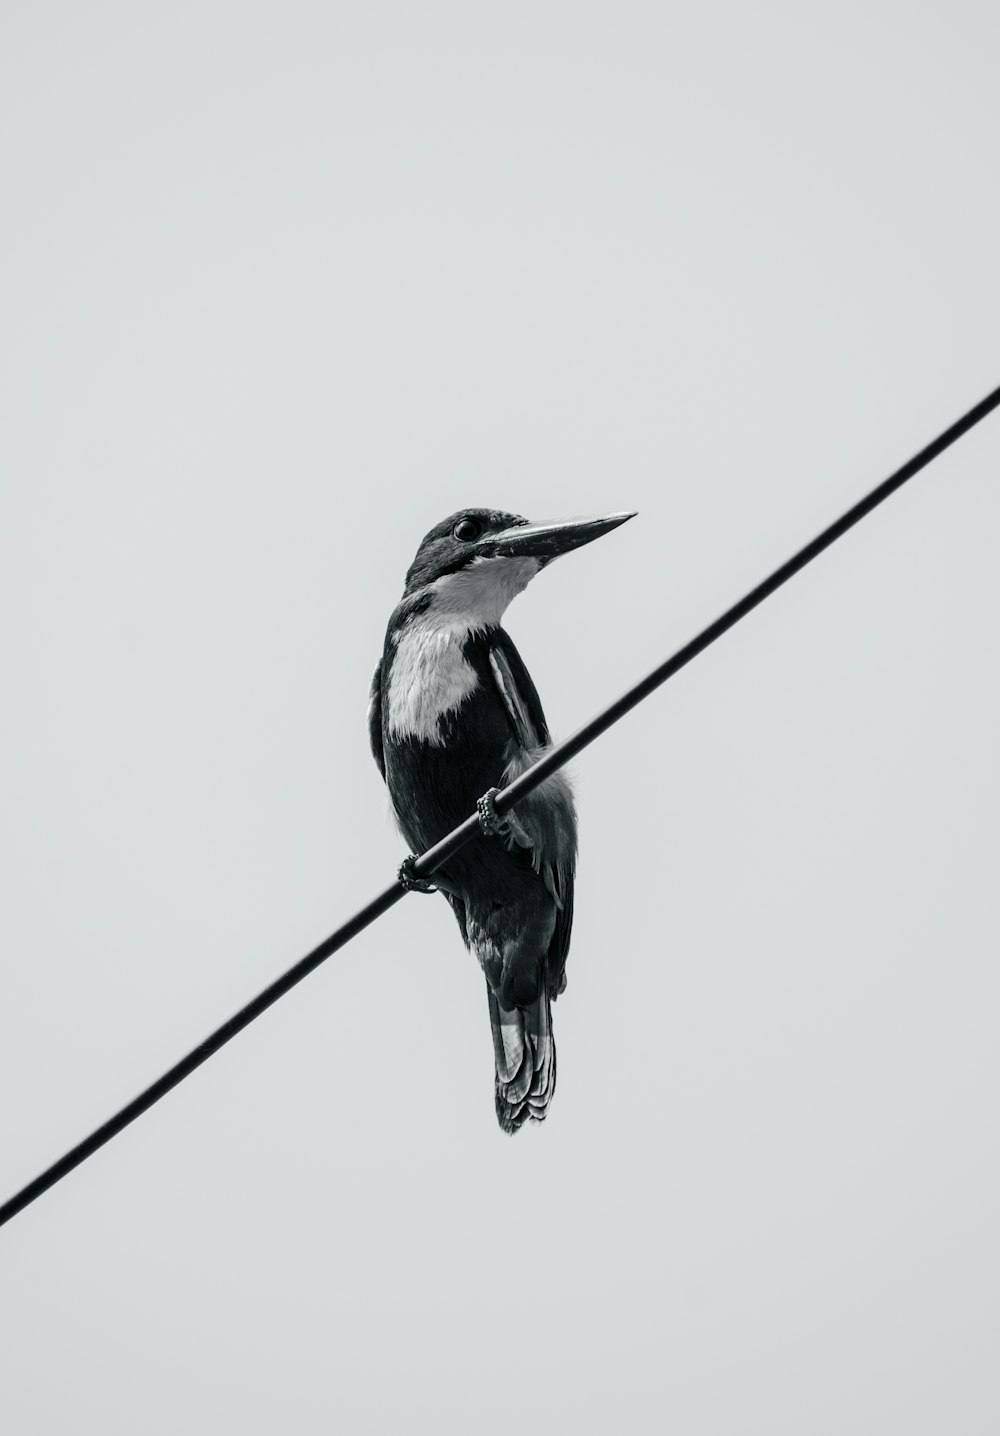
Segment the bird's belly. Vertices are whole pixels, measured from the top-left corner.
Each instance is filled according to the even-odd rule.
[[[414,850],[423,850],[442,838],[475,810],[476,801],[487,789],[498,784],[510,755],[511,735],[505,712],[495,697],[481,689],[455,711],[440,721],[440,742],[432,743],[408,737],[400,739],[387,735],[385,751],[387,785],[399,824]]]

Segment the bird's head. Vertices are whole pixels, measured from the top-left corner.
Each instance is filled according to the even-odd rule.
[[[432,528],[422,541],[406,578],[405,598],[427,595],[430,608],[444,616],[466,621],[471,628],[497,625],[509,603],[548,562],[607,533],[635,515],[629,512],[551,522],[534,523],[514,513],[470,507],[453,514]]]

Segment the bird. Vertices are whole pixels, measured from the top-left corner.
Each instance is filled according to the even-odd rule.
[[[509,604],[551,561],[612,531],[635,514],[623,512],[555,522],[533,522],[507,511],[473,507],[451,514],[426,533],[407,572],[402,598],[391,614],[369,691],[368,722],[371,751],[387,788],[394,819],[411,849],[397,876],[407,891],[440,892],[451,906],[465,944],[478,961],[485,977],[495,1059],[494,1104],[500,1129],[510,1134],[547,1116],[556,1085],[556,1053],[550,1004],[564,991],[573,915],[578,820],[570,782],[560,769],[501,818],[494,806],[498,791],[535,763],[552,742],[537,690],[511,638],[500,625]],[[426,880],[413,873],[414,857],[434,844],[476,810],[482,832]]]

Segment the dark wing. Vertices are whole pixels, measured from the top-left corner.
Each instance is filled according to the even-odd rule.
[[[368,710],[367,715],[371,750],[382,777],[385,781],[385,766],[382,729],[382,701],[381,688],[382,666],[381,660],[375,670],[370,686]]]
[[[531,846],[533,867],[542,877],[558,908],[555,927],[548,954],[548,983],[550,994],[556,996],[565,988],[565,970],[572,926],[576,852],[576,822],[572,794],[564,774],[558,772],[533,794],[519,803],[514,811],[518,827]],[[525,770],[535,759],[539,748],[550,746],[551,739],[537,691],[511,639],[500,629],[490,647],[490,668],[511,723],[518,752],[507,768],[508,779]]]
[[[531,677],[512,640],[503,630],[497,630],[490,647],[490,665],[516,735],[523,748],[530,749],[549,744],[551,740],[539,697]]]
[[[562,906],[557,915],[556,924],[548,956],[548,984],[551,997],[556,997],[564,991],[566,984],[566,967],[572,929],[575,874],[570,870],[565,886],[565,894]]]

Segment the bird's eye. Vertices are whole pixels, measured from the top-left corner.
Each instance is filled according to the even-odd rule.
[[[476,520],[466,518],[457,523],[453,531],[455,538],[466,543],[475,540],[481,532],[481,526]]]

